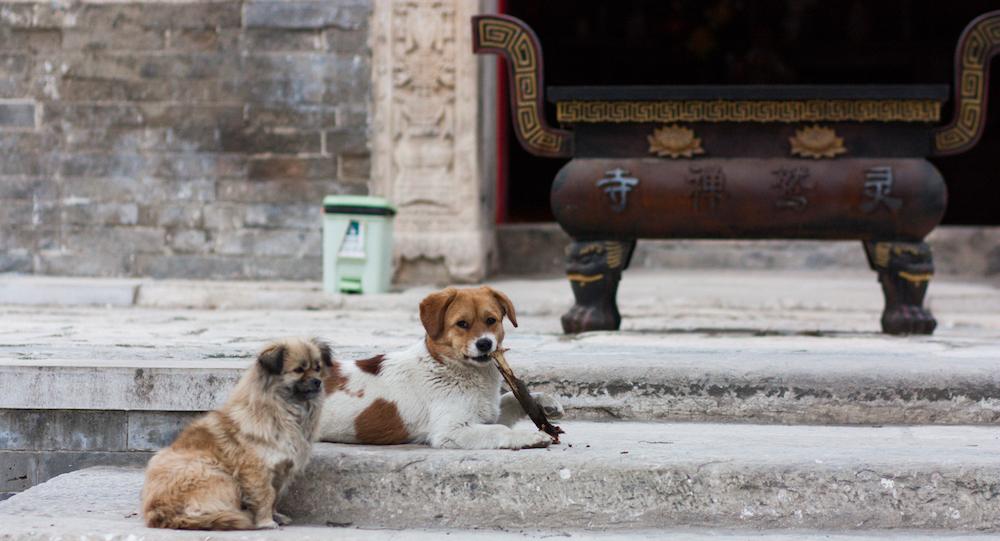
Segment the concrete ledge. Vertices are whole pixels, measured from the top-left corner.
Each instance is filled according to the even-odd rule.
[[[865,330],[876,331],[884,300],[874,272],[852,266],[850,270],[770,272],[765,269],[701,271],[680,269],[652,270],[639,268],[627,272],[620,285],[618,300],[627,329],[631,318],[647,317],[654,308],[660,316],[694,308],[749,309],[769,317],[775,309],[793,313],[806,311],[831,312],[843,319],[843,312],[867,312]],[[437,286],[413,287],[386,294],[360,295],[333,295],[325,293],[318,282],[259,282],[164,280],[141,280],[132,285],[120,281],[89,278],[59,278],[0,274],[0,306],[129,306],[160,309],[243,310],[296,310],[362,313],[396,311],[415,314],[419,302]],[[491,285],[508,293],[515,301],[519,315],[560,315],[574,303],[569,285],[562,277],[535,279],[509,277],[489,281]],[[939,318],[948,313],[991,312],[1000,293],[986,281],[944,276],[934,277],[926,299]]]
[[[695,333],[661,336],[638,333],[593,333],[566,340],[525,336],[511,338],[509,360],[530,388],[559,395],[571,418],[588,419],[755,422],[827,424],[995,424],[1000,418],[1000,345],[992,341],[951,341],[904,340],[868,335],[825,337],[794,335],[751,340],[741,336],[707,336]],[[107,437],[128,438],[130,442],[159,427],[153,417],[139,417],[138,412],[201,412],[220,406],[249,361],[245,359],[193,360],[0,360],[0,410],[98,410],[129,411],[127,423],[135,425],[126,432],[125,417],[117,421],[118,432]],[[14,417],[0,415],[0,426],[15,434]],[[46,419],[58,427],[72,420],[54,414]],[[377,353],[370,348],[356,355]],[[98,348],[95,356],[108,359]]]
[[[553,527],[638,528],[701,526],[762,529],[781,528],[920,528],[997,531],[1000,527],[1000,513],[993,496],[1000,488],[1000,443],[993,428],[956,427],[868,428],[834,427],[566,422],[564,444],[551,449],[514,452],[436,450],[415,446],[386,447],[319,445],[308,471],[289,493],[285,507],[308,523],[352,523],[357,526],[404,527],[532,527],[543,524]]]
[[[84,541],[174,541],[178,540],[301,541],[438,541],[445,539],[460,541],[514,541],[552,539],[615,541],[982,541],[994,539],[996,534],[973,534],[942,531],[882,530],[844,530],[808,530],[762,531],[750,529],[690,528],[675,526],[653,529],[583,529],[584,525],[562,528],[539,529],[474,527],[470,529],[422,529],[415,527],[403,529],[363,529],[352,526],[316,526],[295,524],[275,530],[240,532],[201,532],[151,529],[143,527],[138,516],[138,498],[142,482],[142,471],[116,468],[94,468],[61,476],[23,493],[0,505],[0,541],[63,541],[70,539]]]
[[[0,493],[23,491],[62,474],[96,466],[131,466],[140,467],[144,466],[152,454],[151,452],[64,451],[53,450],[37,451],[20,451],[0,450]]]
[[[153,366],[140,362],[93,362],[88,366],[78,366],[74,360],[63,364],[51,363],[39,363],[28,366],[10,361],[0,361],[0,409],[93,410],[190,411],[204,411],[219,406],[234,386],[247,362],[219,362],[181,363]]]
[[[0,275],[0,304],[29,305],[87,306],[91,305],[110,306],[131,306],[135,304],[141,282],[137,280],[107,279],[90,279],[10,275]]]
[[[960,427],[875,428],[567,422],[564,444],[547,450],[501,451],[436,450],[421,446],[373,446],[317,444],[311,464],[280,506],[301,524],[349,524],[355,527],[404,528],[524,528],[613,530],[701,527],[750,531],[792,529],[832,531],[894,529],[997,532],[1000,528],[1000,511],[993,498],[1000,485],[1000,444],[992,428]],[[0,516],[46,517],[49,525],[57,518],[128,519],[124,524],[133,529],[142,472],[99,469],[78,472],[64,476],[0,503]]]
[[[152,452],[170,444],[181,430],[200,412],[162,411],[80,410],[63,410],[51,409],[21,410],[0,410],[0,491],[20,491],[64,473],[95,465],[143,465]]]
[[[631,265],[631,269],[760,269],[789,271],[850,269],[861,270],[868,268],[860,243],[855,241],[756,240],[639,240]],[[571,239],[557,224],[551,223],[506,224],[497,227],[499,273],[507,275],[560,274],[564,272],[565,249]],[[1000,275],[1000,227],[942,226],[934,230],[926,239],[933,250],[937,274],[986,277]]]
[[[0,410],[0,449],[18,451],[45,451],[50,450],[91,452],[96,451],[154,451],[172,442],[177,433],[200,412],[178,411],[69,410],[53,409],[17,410]]]

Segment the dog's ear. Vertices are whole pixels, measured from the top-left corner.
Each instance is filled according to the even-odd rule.
[[[284,344],[272,343],[265,347],[259,355],[257,361],[267,374],[277,375],[282,373],[286,350]]]
[[[514,327],[518,327],[514,306],[508,296],[503,293],[488,286],[483,286],[484,289],[494,296],[504,311],[504,315],[508,318]]]
[[[333,363],[332,356],[332,352],[330,346],[326,342],[314,337],[310,341],[319,349],[322,363],[325,367],[332,367]]]
[[[432,338],[438,337],[444,329],[444,317],[447,309],[457,296],[458,290],[454,288],[447,288],[443,290],[429,295],[420,303],[419,309],[421,321],[428,335]]]

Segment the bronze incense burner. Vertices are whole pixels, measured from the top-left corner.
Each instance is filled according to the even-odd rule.
[[[522,21],[509,16],[485,15],[472,18],[474,52],[502,54],[508,66],[512,118],[517,138],[526,150],[540,156],[573,158],[559,171],[552,188],[550,205],[558,222],[574,240],[567,255],[567,272],[577,303],[561,318],[565,333],[619,329],[621,320],[616,303],[617,285],[639,238],[768,239],[861,240],[871,268],[877,272],[886,300],[881,322],[883,331],[892,334],[931,334],[937,324],[922,302],[934,269],[930,249],[923,239],[941,220],[948,200],[944,179],[926,157],[955,154],[969,150],[979,141],[985,120],[989,61],[1000,49],[1000,10],[973,19],[962,34],[955,52],[954,118],[942,127],[941,108],[950,93],[946,85],[766,86],[625,86],[548,88],[548,99],[555,103],[558,122],[572,130],[548,127],[543,114],[542,52],[536,36]]]

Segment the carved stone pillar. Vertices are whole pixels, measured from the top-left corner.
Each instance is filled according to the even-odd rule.
[[[495,60],[478,57],[472,53],[470,16],[490,8],[491,3],[462,0],[379,0],[374,3],[372,31],[373,58],[372,193],[390,199],[398,208],[395,230],[396,281],[445,281],[472,282],[481,280],[487,274],[494,250],[495,123],[496,75]]]

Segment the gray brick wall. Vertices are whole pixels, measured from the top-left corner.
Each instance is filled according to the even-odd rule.
[[[103,276],[140,276],[194,278],[318,279],[321,275],[320,201],[325,194],[367,193],[369,172],[368,141],[370,54],[367,40],[371,0],[243,0],[141,1],[105,3],[0,0],[0,272]]]

